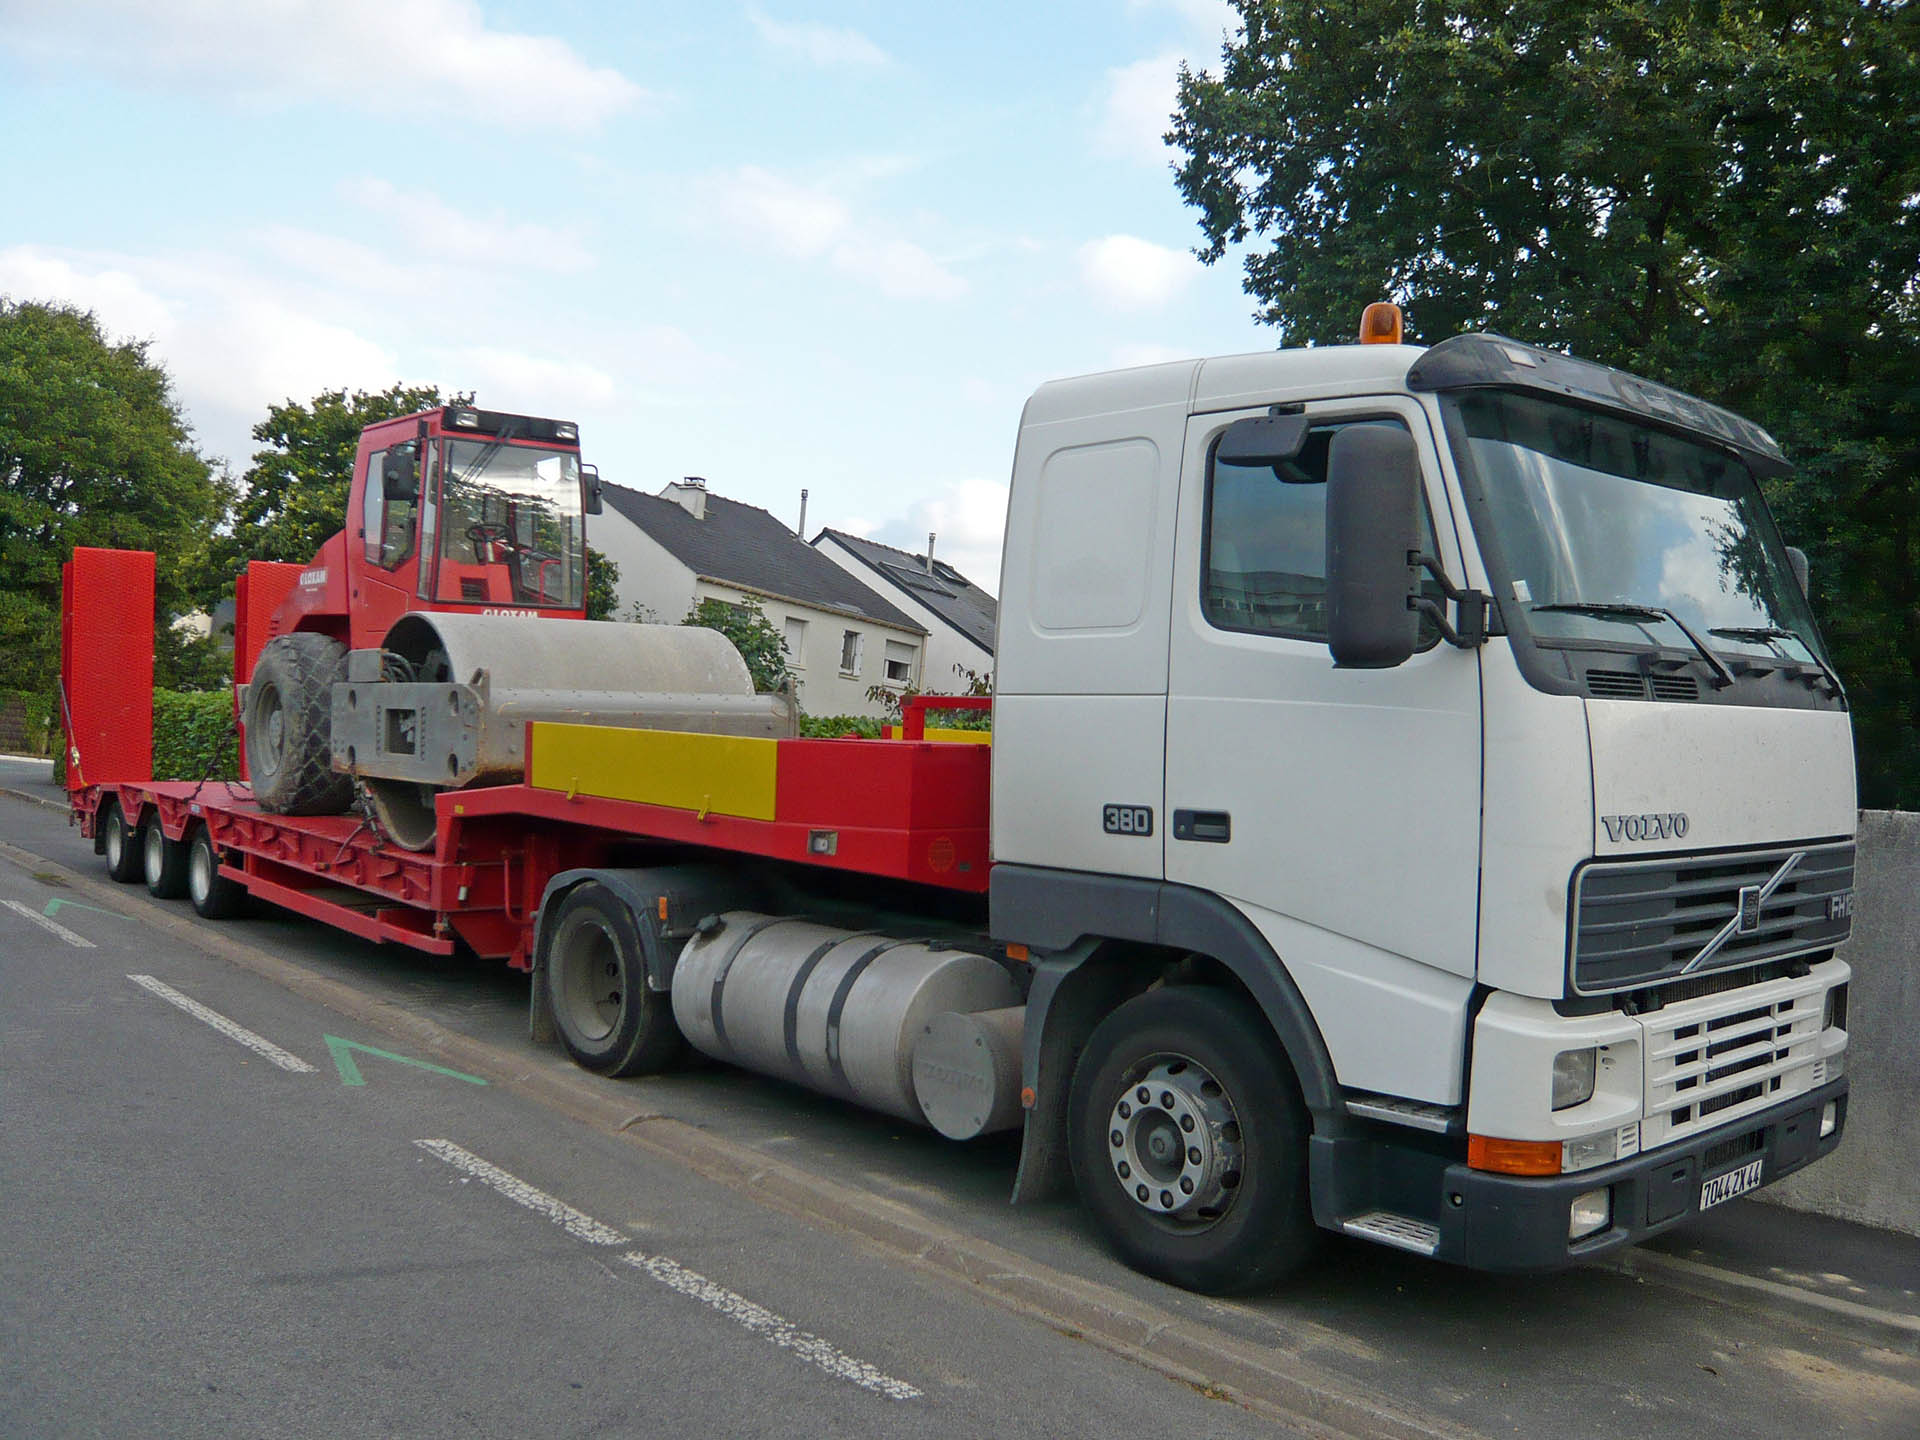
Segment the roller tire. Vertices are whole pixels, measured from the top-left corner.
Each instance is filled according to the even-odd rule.
[[[566,894],[555,917],[545,965],[545,982],[556,1029],[567,1052],[583,1068],[615,1077],[659,1072],[674,1065],[685,1051],[685,1041],[672,1014],[670,995],[650,989],[637,924],[626,904],[600,883],[586,882]]]
[[[121,883],[132,883],[143,878],[143,857],[136,835],[128,824],[117,800],[110,798],[103,803],[100,821],[103,849],[110,878]]]
[[[249,892],[240,883],[219,874],[219,854],[206,827],[202,824],[195,826],[189,841],[186,893],[196,913],[204,919],[223,920],[240,915],[246,906]]]
[[[1178,985],[1150,991],[1121,1005],[1096,1028],[1074,1071],[1069,1104],[1069,1149],[1080,1199],[1120,1256],[1136,1270],[1175,1285],[1208,1294],[1236,1294],[1268,1288],[1305,1263],[1318,1241],[1307,1185],[1307,1117],[1289,1064],[1268,1027],[1246,1002],[1221,989]],[[1128,1187],[1144,1179],[1151,1195],[1170,1194],[1143,1167],[1123,1182],[1117,1164],[1127,1152],[1112,1137],[1125,1134],[1129,1145],[1151,1135],[1148,1114],[1164,1114],[1157,1102],[1136,1108],[1135,1130],[1117,1118],[1121,1101],[1135,1099],[1141,1080],[1184,1062],[1184,1074],[1218,1081],[1238,1156],[1222,1173],[1234,1182],[1214,1214],[1171,1215],[1155,1212]]]
[[[347,651],[339,642],[318,633],[298,632],[272,639],[261,652],[249,684],[244,719],[246,754],[255,801],[268,813],[293,815],[340,814],[349,808],[352,797],[352,778],[331,768],[330,731],[332,686],[345,680]]]
[[[157,815],[150,815],[141,832],[141,847],[144,879],[149,893],[158,899],[171,900],[181,898],[186,894],[188,873],[188,849],[184,843],[168,839]]]

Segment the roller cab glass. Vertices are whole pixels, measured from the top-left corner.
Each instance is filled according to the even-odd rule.
[[[1515,392],[1479,390],[1445,397],[1449,436],[1469,483],[1477,527],[1505,622],[1539,662],[1527,668],[1566,689],[1585,690],[1590,660],[1613,664],[1613,695],[1634,679],[1692,679],[1698,698],[1754,703],[1838,703],[1839,693],[1810,611],[1750,470],[1724,448],[1620,416]],[[1654,698],[1683,698],[1670,684],[1647,692]]]
[[[579,609],[584,603],[586,558],[580,469],[577,452],[477,439],[450,439],[440,442],[437,472],[439,503],[436,519],[439,533],[434,599],[493,607]]]

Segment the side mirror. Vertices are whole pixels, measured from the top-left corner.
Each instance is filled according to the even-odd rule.
[[[582,488],[582,510],[585,515],[600,515],[603,509],[602,486],[597,467],[589,464],[582,464],[580,468]]]
[[[1786,553],[1794,578],[1803,596],[1810,598],[1810,563],[1806,552],[1799,547],[1787,546]]]
[[[1310,425],[1305,414],[1283,414],[1245,418],[1230,425],[1222,435],[1216,450],[1216,462],[1246,466],[1278,464],[1299,455]]]
[[[1338,430],[1329,446],[1326,533],[1328,643],[1337,668],[1392,668],[1405,662],[1416,648],[1419,616],[1408,604],[1418,591],[1420,570],[1409,558],[1419,550],[1419,465],[1411,436],[1398,426],[1358,425]]]
[[[413,503],[418,497],[418,479],[415,459],[409,447],[398,447],[387,452],[382,466],[382,477],[387,499]]]

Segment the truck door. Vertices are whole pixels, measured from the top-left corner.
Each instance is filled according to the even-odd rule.
[[[1414,401],[1384,397],[1309,404],[1309,437],[1296,460],[1276,466],[1215,465],[1214,444],[1231,422],[1265,410],[1196,416],[1189,421],[1182,470],[1171,624],[1165,806],[1167,879],[1211,891],[1235,904],[1267,938],[1315,1014],[1344,1086],[1446,1104],[1462,1098],[1467,1009],[1475,963],[1481,751],[1478,652],[1449,647],[1427,628],[1411,661],[1391,670],[1335,670],[1326,643],[1324,543],[1326,444],[1343,425],[1396,425],[1412,432],[1426,475],[1428,541],[1457,583],[1462,577],[1460,552],[1430,427]]]

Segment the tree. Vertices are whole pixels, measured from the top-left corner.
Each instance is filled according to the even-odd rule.
[[[586,618],[590,620],[613,620],[618,600],[619,565],[590,545],[587,550],[588,570],[586,605]]]
[[[681,623],[716,630],[726,636],[740,653],[752,677],[756,691],[767,692],[780,689],[789,679],[786,642],[755,601],[730,602],[706,597],[695,604]]]
[[[1183,152],[1176,183],[1199,213],[1208,263],[1245,243],[1244,285],[1289,344],[1347,340],[1366,302],[1389,297],[1403,304],[1412,340],[1486,328],[1658,378],[1752,416],[1779,436],[1799,473],[1768,488],[1789,540],[1810,551],[1829,641],[1854,703],[1866,803],[1920,806],[1920,219],[1920,128],[1911,123],[1911,97],[1920,91],[1920,11],[1893,0],[1770,0],[1745,8],[1661,0],[1418,4],[1411,0],[1237,0],[1244,22],[1215,76],[1182,68],[1170,140]]]
[[[252,437],[261,444],[243,478],[244,491],[235,506],[232,532],[216,541],[199,580],[203,602],[209,607],[231,591],[232,579],[249,560],[309,561],[323,542],[344,528],[354,460],[361,431],[372,423],[437,407],[443,403],[438,387],[395,385],[379,393],[326,391],[304,404],[290,400],[269,407],[266,419],[253,427]],[[449,403],[470,403],[471,396],[461,395]]]
[[[157,552],[157,606],[164,620],[188,608],[188,579],[231,493],[194,447],[164,368],[149,356],[146,342],[111,343],[90,313],[62,305],[0,299],[0,687],[51,692],[57,670],[62,565],[77,545],[150,549]]]

